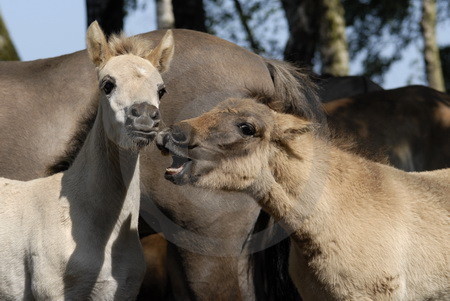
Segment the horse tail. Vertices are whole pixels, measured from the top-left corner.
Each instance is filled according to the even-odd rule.
[[[265,212],[262,209],[254,226],[253,235],[267,228],[271,228],[269,237],[265,237],[262,243],[271,246],[260,251],[251,254],[250,259],[253,275],[253,281],[255,285],[255,290],[256,300],[276,300],[297,301],[302,300],[288,273],[288,260],[290,245],[290,240],[288,236],[280,226]],[[256,246],[260,249],[261,245]],[[254,242],[259,244],[262,242]]]
[[[316,84],[311,80],[312,76],[312,73],[305,69],[300,68],[286,62],[263,58],[268,69],[274,85],[274,97],[278,103],[278,109],[285,113],[296,115],[306,118],[307,120],[319,122],[324,120],[322,105],[318,97]]]

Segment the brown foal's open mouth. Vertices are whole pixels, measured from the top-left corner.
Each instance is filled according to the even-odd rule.
[[[173,154],[172,157],[173,161],[171,166],[167,168],[165,174],[171,176],[180,175],[182,174],[184,170],[186,170],[192,161],[191,159]]]
[[[193,161],[185,155],[181,153],[188,150],[183,149],[179,150],[176,146],[172,147],[166,144],[164,147],[160,148],[163,154],[168,152],[172,157],[172,162],[171,166],[167,167],[165,171],[164,177],[175,184],[180,185],[186,184],[188,182],[189,176],[188,174],[192,165]]]

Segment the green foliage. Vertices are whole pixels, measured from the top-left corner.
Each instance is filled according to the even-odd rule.
[[[389,69],[393,63],[401,59],[405,48],[412,43],[422,40],[419,23],[421,16],[420,8],[422,0],[341,0],[344,7],[346,24],[348,31],[347,39],[349,46],[349,52],[351,60],[358,59],[362,61],[364,73],[382,82],[382,77]],[[266,56],[281,58],[285,45],[288,30],[284,12],[279,0],[239,0],[243,13],[240,19],[233,0],[204,0],[205,10],[207,15],[206,22],[208,32],[223,38]],[[438,22],[448,21],[450,17],[450,0],[437,0],[438,10]],[[257,49],[250,44],[248,35],[244,29],[242,22],[247,23],[257,45]],[[318,1],[316,0],[298,0],[298,2],[305,1]],[[146,0],[126,0],[137,2]]]
[[[422,41],[420,28],[421,10],[421,0],[342,0],[344,6],[347,26],[350,26],[352,34],[348,38],[350,54],[352,59],[358,56],[362,56],[363,65],[365,74],[372,76],[382,82],[382,75],[389,69],[391,65],[402,57],[402,52],[412,41]],[[450,18],[450,1],[446,0],[437,0],[438,12],[438,22],[444,22]]]
[[[363,66],[366,74],[375,77],[380,81],[382,75],[388,70],[392,63],[400,59],[402,50],[406,48],[412,41],[420,37],[419,22],[420,17],[415,8],[412,0],[342,0],[345,10],[346,24],[351,27],[351,33],[348,37],[349,49],[352,60],[357,56],[362,56]]]
[[[0,61],[13,61],[20,60],[19,57],[11,40],[7,29],[6,26],[3,21],[2,17],[0,15]]]

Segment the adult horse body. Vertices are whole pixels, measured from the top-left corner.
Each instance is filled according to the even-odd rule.
[[[0,176],[20,180],[29,180],[47,175],[46,170],[65,150],[74,132],[78,129],[80,117],[97,107],[98,97],[97,80],[93,64],[88,58],[85,52],[79,52],[59,57],[28,62],[0,62],[0,122],[2,130],[0,132]]]
[[[383,88],[365,76],[344,76],[336,77],[329,75],[319,75],[315,76],[318,87],[318,92],[320,100],[325,103],[329,102],[333,100],[350,97],[355,95],[364,94],[375,91],[379,91],[383,90]]]
[[[180,248],[169,245],[169,254],[175,253],[183,265],[184,271],[171,271],[171,275],[179,275],[186,279],[188,286],[179,286],[175,292],[201,299],[220,299],[254,298],[254,291],[249,274],[248,259],[245,249],[245,242],[253,227],[260,210],[257,205],[242,201],[243,195],[208,191],[193,188],[181,189],[164,180],[161,175],[168,161],[162,158],[153,146],[141,156],[142,205],[157,203],[177,223],[173,223],[164,216],[160,223],[160,227],[171,241],[176,241]],[[84,135],[76,135],[84,116],[93,116],[98,102],[98,92],[94,69],[85,52],[79,52],[60,57],[23,63],[11,62],[0,62],[0,142],[0,176],[21,180],[27,180],[46,175],[47,168],[69,147],[76,148],[77,140],[84,139]],[[276,87],[289,94],[282,76],[290,76],[286,67],[274,62],[270,62],[233,44],[209,35],[186,30],[174,30],[175,47],[176,51],[169,71],[162,76],[169,93],[162,100],[160,107],[164,121],[169,124],[205,112],[227,97],[238,97],[246,95],[249,89],[274,91]],[[156,44],[162,37],[162,30],[145,34],[143,38]],[[181,224],[186,231],[176,229],[175,234],[167,231]]]

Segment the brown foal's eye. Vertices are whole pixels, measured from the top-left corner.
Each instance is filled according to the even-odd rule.
[[[106,95],[109,95],[115,87],[115,85],[112,81],[108,80],[103,84],[103,87],[102,88]]]
[[[255,128],[252,124],[248,123],[239,123],[238,126],[242,134],[246,136],[253,136],[256,132]]]
[[[163,85],[159,87],[158,92],[158,96],[160,100],[167,92],[167,91],[164,85]]]

